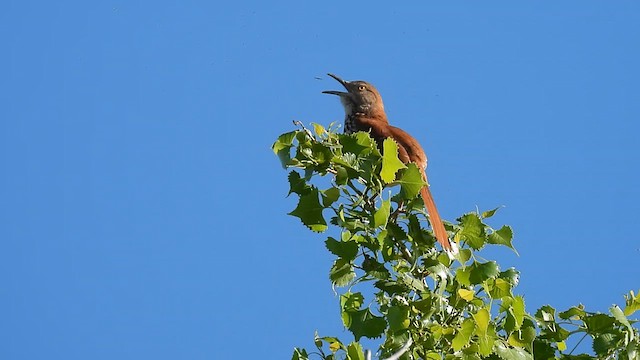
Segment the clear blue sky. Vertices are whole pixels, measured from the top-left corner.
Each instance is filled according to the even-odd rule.
[[[505,249],[487,253],[505,266],[515,266],[523,273],[517,292],[524,295],[530,312],[546,303],[562,308],[582,302],[591,310],[605,311],[629,290],[640,288],[638,217],[640,210],[640,45],[640,5],[637,1],[425,2],[393,7],[389,2],[319,2],[15,1],[8,0],[1,8],[0,204],[0,359],[168,359],[289,358],[293,347],[312,345],[313,330],[350,339],[340,325],[337,303],[326,275],[332,259],[324,252],[323,236],[310,233],[295,218],[285,215],[295,207],[295,198],[287,198],[286,174],[269,148],[276,136],[292,129],[292,119],[326,124],[343,118],[339,101],[320,92],[338,86],[325,72],[373,82],[383,94],[390,121],[417,136],[429,154],[429,179],[443,217],[451,220],[467,211],[505,206],[491,224],[512,224],[520,257]]]

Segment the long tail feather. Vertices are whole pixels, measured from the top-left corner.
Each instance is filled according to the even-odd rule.
[[[437,240],[442,246],[445,250],[452,251],[453,248],[439,214],[432,196],[429,189],[428,185],[421,188],[421,195],[423,199],[425,206],[430,217],[430,222],[434,233]]]

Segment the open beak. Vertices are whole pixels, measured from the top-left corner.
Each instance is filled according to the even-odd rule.
[[[329,73],[327,75],[333,78],[339,82],[348,90],[348,86],[349,82],[345,80],[342,79],[336,75]],[[321,93],[328,94],[337,95],[342,97],[343,96],[348,96],[349,94],[348,92],[336,91],[324,91]]]

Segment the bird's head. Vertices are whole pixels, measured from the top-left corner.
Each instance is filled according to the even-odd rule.
[[[336,75],[332,74],[327,74],[331,77],[338,81],[348,91],[324,91],[322,93],[336,95],[340,97],[341,102],[344,107],[346,115],[350,115],[356,113],[362,113],[371,116],[384,114],[384,108],[381,96],[375,87],[371,84],[364,81],[347,81],[342,79]]]

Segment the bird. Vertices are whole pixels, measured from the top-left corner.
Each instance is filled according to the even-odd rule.
[[[430,222],[436,239],[445,250],[455,253],[458,247],[449,238],[429,188],[426,174],[427,158],[425,152],[417,140],[407,132],[390,124],[387,117],[381,95],[373,85],[365,81],[347,81],[334,74],[327,74],[340,83],[347,91],[340,91],[328,90],[321,93],[339,96],[345,112],[345,120],[344,133],[349,134],[360,131],[370,132],[371,137],[380,145],[387,138],[392,138],[398,145],[398,158],[404,163],[414,163],[420,169],[423,179],[427,185],[423,186],[420,193],[430,218]]]

